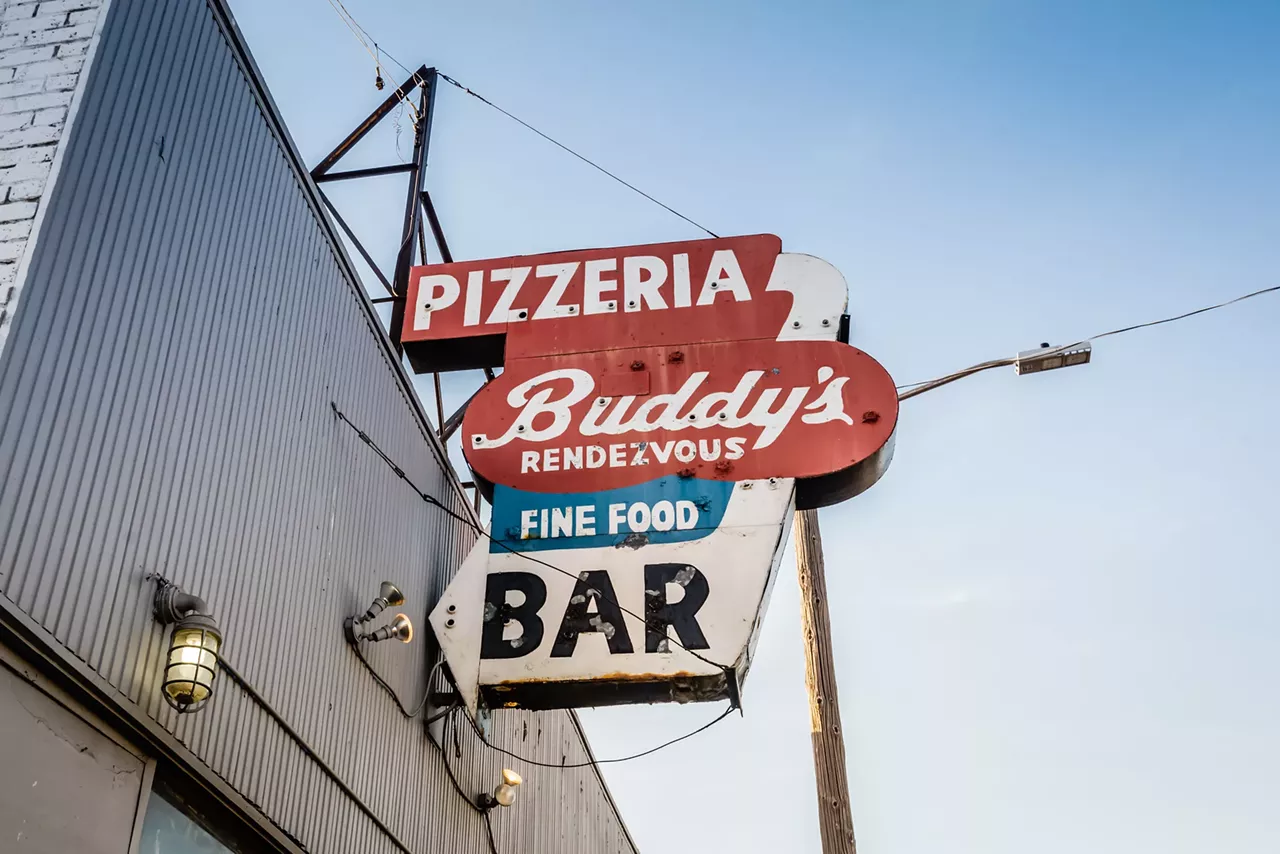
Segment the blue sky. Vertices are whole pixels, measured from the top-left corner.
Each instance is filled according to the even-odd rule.
[[[1170,314],[1278,283],[1280,242],[1280,4],[1156,2],[529,3],[348,0],[348,9],[405,64],[431,63],[722,234],[776,232],[787,249],[826,257],[849,279],[855,343],[877,357],[900,382]],[[873,491],[823,513],[834,636],[860,849],[877,854],[1040,854],[1280,850],[1280,622],[1276,346],[1278,294],[1191,320],[1097,342],[1093,365],[1034,377],[994,371],[904,403],[894,465]],[[605,770],[627,822],[645,852],[819,850],[793,561],[785,559],[745,697],[745,713],[674,749]],[[440,93],[428,180],[457,258],[699,237],[695,230],[454,89]],[[378,101],[371,61],[324,0],[232,1],[233,9],[306,160],[314,163]],[[584,712],[597,755],[605,758],[645,748],[710,720],[716,708],[655,706]],[[404,190],[398,182],[345,187],[334,194],[383,259],[394,253]],[[358,156],[373,164],[395,156],[392,131],[373,136]],[[459,374],[448,382],[449,403],[459,402],[476,378]]]

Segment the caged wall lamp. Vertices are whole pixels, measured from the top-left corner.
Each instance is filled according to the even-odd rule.
[[[404,596],[397,586],[390,582],[383,581],[380,587],[380,591],[364,614],[347,617],[344,621],[343,630],[348,643],[354,645],[363,640],[375,642],[391,639],[395,639],[407,644],[413,639],[413,628],[410,620],[405,614],[397,614],[389,624],[372,631],[365,631],[364,626],[376,617],[389,606],[398,606],[404,604]]]
[[[203,599],[185,592],[162,577],[154,576],[159,584],[153,600],[153,612],[157,621],[164,625],[173,625],[162,685],[162,693],[167,703],[180,714],[201,710],[213,695],[213,683],[218,671],[219,651],[222,645],[222,634]]]

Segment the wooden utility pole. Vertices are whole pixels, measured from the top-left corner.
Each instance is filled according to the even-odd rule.
[[[822,544],[816,509],[795,512],[794,522],[796,555],[801,599],[801,612],[806,661],[806,678],[811,714],[811,734],[817,781],[818,807],[823,854],[856,854],[843,736],[841,728],[826,590]]]

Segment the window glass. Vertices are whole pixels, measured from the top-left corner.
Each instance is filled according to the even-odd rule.
[[[149,799],[143,825],[138,854],[233,854],[232,850],[221,843],[180,810],[154,791]]]

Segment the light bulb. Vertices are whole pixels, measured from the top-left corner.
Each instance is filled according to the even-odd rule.
[[[197,709],[212,695],[212,684],[218,669],[217,655],[221,639],[211,618],[198,616],[186,618],[175,627],[171,641],[164,676],[163,690],[170,705],[180,712]]]

